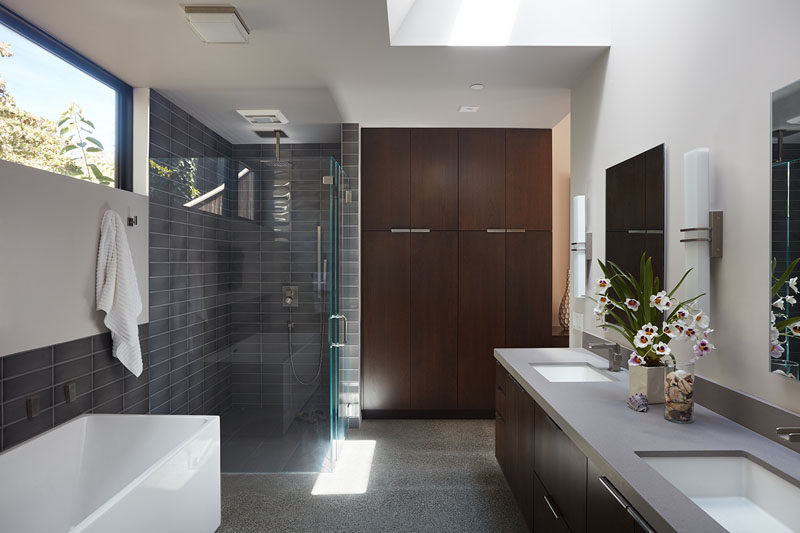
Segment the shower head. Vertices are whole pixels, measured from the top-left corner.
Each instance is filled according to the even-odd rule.
[[[286,137],[288,136],[281,130],[278,129],[274,130],[275,146],[275,150],[276,156],[275,160],[261,160],[261,162],[269,165],[270,167],[279,169],[288,168],[292,167],[292,161],[281,161],[280,155],[281,153],[280,149],[281,145],[281,137]]]

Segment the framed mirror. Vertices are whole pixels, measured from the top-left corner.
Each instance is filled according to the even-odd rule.
[[[665,218],[665,170],[664,145],[662,144],[606,169],[606,259],[614,262],[624,270],[638,275],[641,255],[646,252],[652,259],[654,275],[658,276],[661,288],[665,285],[664,275],[665,269],[665,242],[664,238]]]
[[[800,80],[773,93],[771,103],[772,146],[771,163],[771,236],[770,322],[769,371],[796,380],[800,379],[800,287],[800,187]]]

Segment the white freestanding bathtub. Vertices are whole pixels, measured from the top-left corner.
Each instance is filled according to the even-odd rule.
[[[7,533],[51,533],[73,531],[100,533],[148,532],[159,533],[212,533],[221,524],[220,475],[220,433],[219,418],[214,416],[142,415],[112,415],[92,414],[79,417],[0,454],[0,531]]]

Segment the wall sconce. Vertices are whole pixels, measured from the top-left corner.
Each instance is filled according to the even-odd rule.
[[[571,231],[570,248],[572,260],[573,284],[573,295],[576,299],[585,297],[586,289],[586,250],[587,246],[586,242],[585,219],[585,195],[577,195],[572,198],[571,219]]]
[[[710,258],[722,258],[722,211],[709,211],[709,148],[699,148],[684,154],[684,228],[679,230],[685,235],[679,242],[685,243],[685,269],[693,269],[684,282],[684,293],[690,297],[699,294],[705,294],[697,302],[697,306],[709,312],[710,286]]]

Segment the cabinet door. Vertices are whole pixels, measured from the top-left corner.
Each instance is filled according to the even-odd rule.
[[[488,228],[505,228],[505,129],[463,129],[458,132],[459,143],[458,152],[459,162],[458,166],[459,230],[484,230]]]
[[[505,201],[506,211],[506,228],[536,230],[552,230],[552,135],[549,129],[508,129],[506,133],[506,180],[505,185],[507,193]]]
[[[645,161],[644,165],[645,199],[645,221],[647,229],[664,229],[665,185],[664,146],[663,144],[646,151],[644,154]]]
[[[458,230],[458,137],[456,129],[412,129],[411,134],[411,171],[410,175],[411,213],[411,228],[428,228],[434,230]]]
[[[394,228],[410,228],[410,129],[362,129],[361,164],[362,228],[366,230],[388,230]]]
[[[362,342],[363,350],[362,359],[364,394],[364,409],[408,409],[410,405],[410,302],[411,287],[410,278],[410,234],[364,231],[362,235],[362,273],[363,287]]]
[[[635,533],[635,520],[600,481],[602,474],[589,460],[588,464],[587,485],[587,533],[605,533],[611,531],[622,533]]]
[[[586,493],[587,459],[583,454],[550,418],[539,405],[535,405],[534,454],[534,469],[559,513],[562,514],[572,532],[582,532],[586,531]]]
[[[505,449],[504,454],[506,467],[504,473],[509,485],[513,492],[516,486],[517,466],[517,437],[516,433],[517,401],[517,396],[514,392],[516,383],[509,373],[505,373],[505,380],[506,401],[505,408],[505,437],[504,435]]]
[[[506,347],[545,347],[551,345],[552,335],[552,262],[551,258],[552,242],[551,232],[539,231],[529,231],[522,233],[506,233],[506,316],[505,320],[506,334]]]
[[[606,169],[606,231],[632,230],[639,230],[646,229],[645,209],[645,158],[639,155]]]
[[[537,533],[570,533],[570,530],[563,518],[562,514],[546,491],[544,486],[537,476],[534,474],[533,485],[533,531]]]
[[[505,457],[506,446],[505,439],[506,434],[505,419],[505,407],[506,403],[505,399],[506,393],[505,389],[506,379],[506,371],[499,363],[495,363],[496,365],[495,373],[496,405],[495,417],[496,421],[495,436],[495,456],[502,471],[505,473],[507,469]]]
[[[458,234],[454,231],[436,231],[428,233],[411,233],[411,407],[421,409],[455,409],[457,405],[457,374],[458,308],[456,304],[458,296]]]
[[[516,464],[517,472],[515,494],[517,502],[529,529],[533,529],[533,474],[534,440],[533,436],[534,428],[534,402],[523,388],[517,383],[516,388],[517,399],[516,404],[517,442],[516,451],[517,455]]]
[[[459,235],[458,300],[458,407],[462,409],[492,409],[494,404],[494,393],[492,379],[492,369],[494,364],[493,349],[505,346],[505,235],[501,233],[491,233],[475,231],[461,231]]]

